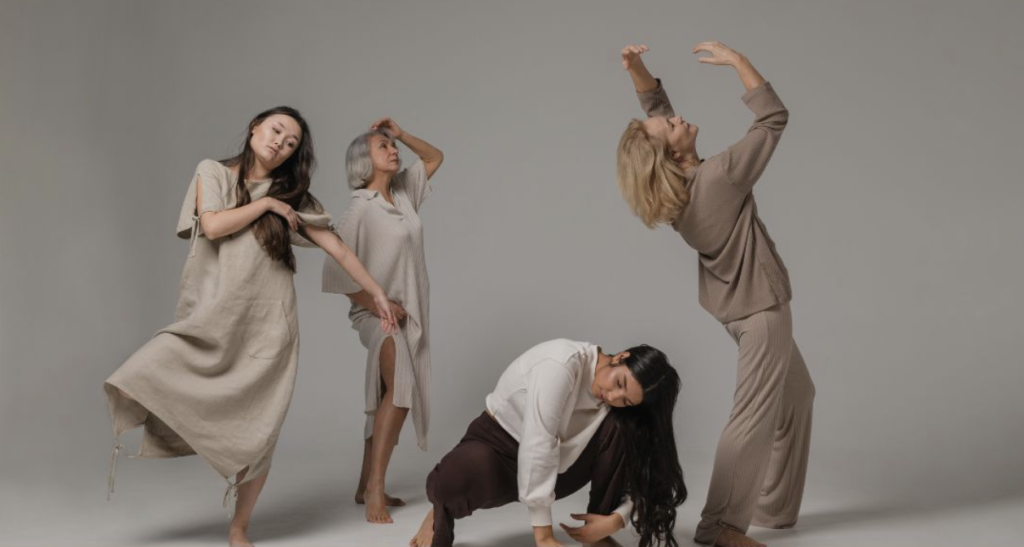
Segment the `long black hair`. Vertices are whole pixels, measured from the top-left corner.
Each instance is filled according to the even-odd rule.
[[[626,493],[633,501],[633,510],[630,516],[631,523],[640,536],[639,547],[662,545],[669,547],[679,547],[673,533],[676,519],[676,508],[687,499],[687,491],[678,457],[673,428],[673,412],[681,386],[680,377],[663,352],[648,345],[641,345],[625,350],[630,354],[620,362],[627,367],[644,391],[642,402],[636,406],[611,409],[624,427],[620,430],[625,436]]]
[[[260,113],[250,121],[241,150],[236,156],[221,161],[225,166],[238,168],[238,177],[236,187],[236,208],[251,203],[251,197],[245,183],[255,164],[255,155],[250,144],[253,130],[270,116],[278,114],[289,116],[296,121],[302,131],[298,147],[287,160],[270,173],[272,183],[266,195],[286,203],[297,211],[303,208],[311,208],[319,213],[323,211],[322,205],[308,191],[316,162],[312,135],[306,121],[296,109],[286,106],[279,106]],[[277,214],[266,212],[252,223],[252,230],[257,240],[272,259],[280,261],[294,273],[296,266],[287,221]]]

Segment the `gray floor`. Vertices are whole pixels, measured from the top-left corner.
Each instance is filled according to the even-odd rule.
[[[198,458],[161,461],[120,460],[117,490],[111,502],[105,501],[105,463],[100,457],[91,476],[8,477],[0,496],[0,545],[5,547],[58,546],[217,546],[225,544],[228,517],[221,505],[223,486],[214,473]],[[878,481],[857,475],[866,467],[844,459],[840,454],[815,454],[801,521],[796,529],[775,531],[752,528],[750,533],[767,544],[787,546],[904,545],[960,546],[965,545],[1018,545],[1023,530],[1020,517],[1024,512],[1024,492],[1009,485],[1005,491],[987,494],[951,490],[958,483],[940,480],[917,491],[908,491],[897,481]],[[364,522],[362,509],[351,502],[358,461],[348,458],[334,465],[321,455],[291,452],[279,451],[250,535],[259,546],[404,546],[429,508],[421,486],[432,455],[397,452],[389,491],[407,499],[409,506],[393,510],[394,525],[371,525]],[[457,536],[460,546],[532,546],[525,508],[516,504],[478,513],[470,519],[458,522]],[[683,453],[691,497],[680,512],[676,530],[681,544],[687,545],[697,523],[711,466],[707,455]],[[569,514],[585,506],[585,492],[555,504],[555,520],[569,522]],[[616,537],[625,545],[636,545],[635,537],[625,530]]]

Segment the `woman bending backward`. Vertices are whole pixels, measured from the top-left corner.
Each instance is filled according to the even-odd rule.
[[[709,493],[695,537],[698,543],[730,547],[762,545],[745,535],[750,524],[773,528],[792,527],[797,521],[804,486],[815,389],[793,337],[790,309],[791,290],[787,271],[758,213],[753,190],[775,149],[788,120],[788,112],[772,88],[744,56],[717,42],[702,42],[692,51],[711,53],[700,62],[735,67],[746,90],[743,100],[756,117],[744,138],[717,155],[702,161],[695,148],[699,127],[676,115],[660,82],[649,73],[640,57],[649,50],[646,46],[628,46],[622,50],[623,67],[628,70],[648,119],[631,121],[619,141],[616,178],[625,201],[648,227],[670,224],[699,255],[699,297],[701,305],[722,323],[739,348],[738,371],[733,410],[718,444]]]

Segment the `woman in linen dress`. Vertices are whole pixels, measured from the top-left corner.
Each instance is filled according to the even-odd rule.
[[[750,524],[772,528],[788,528],[796,524],[802,497],[807,464],[815,388],[792,334],[791,291],[788,273],[759,215],[753,189],[770,160],[788,120],[788,109],[746,57],[718,42],[701,42],[692,51],[711,54],[700,58],[701,63],[734,67],[745,88],[743,101],[756,117],[745,136],[720,154],[702,160],[696,153],[697,127],[676,115],[660,82],[649,73],[641,57],[649,48],[639,44],[622,49],[622,64],[629,72],[647,119],[631,121],[620,139],[617,164],[619,188],[634,213],[649,227],[669,223],[699,255],[700,304],[720,321],[739,347],[738,371],[732,412],[719,441],[707,500],[694,539],[699,543],[729,547],[755,547],[763,544],[745,535]]]
[[[293,277],[296,261],[290,245],[320,246],[381,304],[388,303],[385,293],[371,278],[352,251],[332,232],[330,217],[308,190],[315,159],[310,130],[298,111],[282,106],[261,113],[249,123],[246,140],[239,155],[224,161],[202,160],[188,189],[177,227],[179,237],[190,238],[189,254],[182,276],[175,323],[161,330],[121,366],[104,384],[114,428],[116,446],[111,456],[110,489],[112,493],[121,432],[143,425],[144,436],[138,457],[155,459],[200,454],[228,483],[225,505],[238,495],[228,537],[231,545],[250,545],[246,533],[253,507],[265,482],[280,430],[291,400],[298,361],[298,324]],[[391,330],[395,318],[384,313],[381,328]]]
[[[365,503],[367,521],[374,523],[392,523],[387,506],[404,505],[404,501],[385,495],[384,488],[386,470],[406,416],[411,410],[418,446],[426,451],[430,408],[429,287],[423,247],[423,232],[418,210],[431,191],[428,180],[443,162],[443,153],[435,147],[402,129],[391,118],[384,118],[371,125],[370,131],[356,138],[349,146],[346,157],[349,184],[354,190],[339,229],[340,234],[394,301],[388,305],[401,321],[397,333],[381,331],[377,318],[384,312],[355,281],[332,261],[324,262],[323,291],[348,295],[351,300],[349,317],[368,353],[365,387],[364,457],[360,479],[355,498],[357,503]],[[419,159],[402,172],[396,140],[411,148]]]

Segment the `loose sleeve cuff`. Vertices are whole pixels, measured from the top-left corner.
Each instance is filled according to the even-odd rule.
[[[539,505],[537,506],[530,506],[529,509],[531,525],[535,527],[542,526],[552,526],[553,522],[551,510],[551,507],[546,505]]]
[[[762,84],[746,92],[742,98],[743,102],[756,114],[774,110],[784,107],[781,101],[775,92],[771,83],[766,81]]]
[[[622,518],[625,527],[630,526],[630,515],[632,511],[633,505],[632,500],[626,497],[623,503],[617,508],[612,512],[619,514]]]

